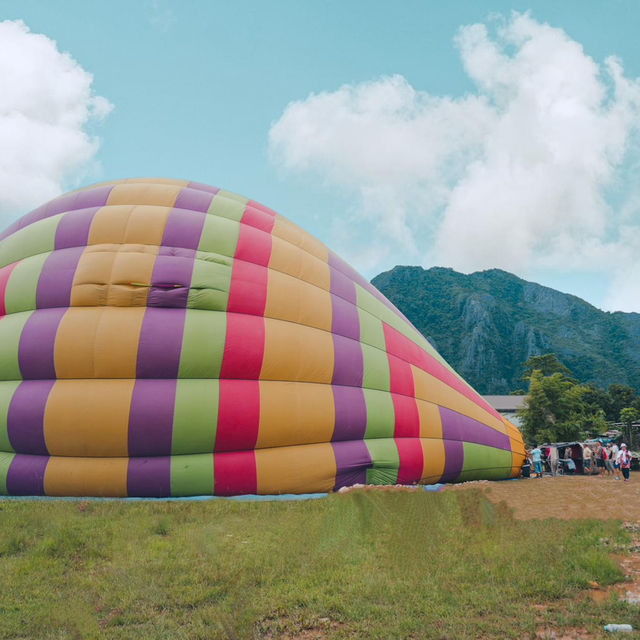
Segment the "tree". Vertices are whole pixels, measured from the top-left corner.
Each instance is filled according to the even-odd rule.
[[[555,353],[532,356],[523,364],[524,370],[522,380],[529,381],[536,370],[541,372],[543,376],[550,376],[555,373],[562,374],[567,380],[574,380],[572,372],[563,364],[558,359]]]
[[[533,370],[530,377],[530,384],[529,393],[524,403],[524,407],[518,411],[525,437],[530,442],[539,442],[570,441],[579,437],[584,419],[584,405],[582,401],[582,388],[559,371],[548,376],[544,376],[541,370]]]
[[[626,407],[621,410],[620,415],[620,420],[625,426],[626,437],[630,448],[632,447],[633,424],[640,420],[640,411],[633,407]]]
[[[609,398],[609,410],[607,414],[607,419],[611,421],[618,421],[622,409],[632,407],[637,398],[635,390],[631,387],[621,384],[611,384],[608,388],[607,394]]]

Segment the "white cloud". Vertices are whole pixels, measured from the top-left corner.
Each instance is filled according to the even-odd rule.
[[[313,95],[289,105],[270,131],[270,148],[274,161],[290,171],[312,172],[354,198],[352,217],[369,222],[372,231],[363,239],[368,247],[357,246],[347,258],[370,254],[373,246],[379,261],[358,266],[387,268],[395,262],[447,265],[464,271],[497,267],[525,274],[537,268],[592,271],[599,267],[620,280],[640,250],[640,227],[631,226],[636,233],[621,232],[621,225],[637,221],[640,201],[633,174],[621,170],[639,157],[640,81],[625,78],[621,62],[612,56],[599,65],[562,30],[535,21],[527,14],[513,13],[509,19],[494,23],[492,32],[484,23],[461,27],[455,40],[466,72],[477,88],[473,94],[455,98],[434,96],[414,88],[400,75]],[[640,310],[640,296],[615,295],[606,303]]]
[[[61,193],[89,168],[100,143],[86,132],[88,123],[102,120],[113,108],[109,101],[92,93],[93,76],[83,69],[68,53],[60,53],[55,42],[44,35],[31,33],[23,21],[3,21],[0,25],[0,221],[5,222]]]

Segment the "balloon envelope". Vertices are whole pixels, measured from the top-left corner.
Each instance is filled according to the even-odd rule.
[[[158,179],[133,179],[98,185],[61,196],[30,213],[0,235],[0,494],[20,495],[161,496],[299,493],[326,491],[357,483],[402,484],[505,478],[517,475],[525,455],[521,435],[453,371],[429,343],[383,295],[327,247],[284,217],[249,199],[199,183]]]

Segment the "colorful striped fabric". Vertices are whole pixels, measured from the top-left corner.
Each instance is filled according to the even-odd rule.
[[[133,179],[98,185],[61,196],[30,213],[0,235],[0,495],[159,496],[262,494],[322,492],[357,483],[431,483],[517,476],[525,454],[521,434],[467,385],[386,298],[334,253],[290,221],[252,200],[199,183],[158,179]]]

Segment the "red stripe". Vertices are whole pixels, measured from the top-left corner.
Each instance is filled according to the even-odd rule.
[[[391,394],[394,408],[395,420],[394,437],[399,438],[415,438],[420,436],[420,425],[419,414],[416,401],[414,397],[393,393]]]
[[[410,364],[390,354],[388,356],[390,375],[390,391],[393,393],[402,394],[407,396],[414,397],[415,393],[413,375]]]
[[[268,280],[268,269],[272,248],[272,238],[270,234],[244,223],[240,225],[239,235],[234,257],[227,311],[263,316],[265,311]],[[245,210],[242,221],[249,220],[254,217],[250,210]],[[256,215],[264,215],[257,211]]]
[[[214,452],[252,450],[255,446],[258,436],[260,412],[260,397],[259,382],[251,380],[226,380],[220,379],[218,418],[215,447]]]
[[[275,221],[275,214],[256,207],[251,203],[249,203],[244,212],[241,222],[254,228],[262,230],[270,234],[272,231]]]
[[[247,203],[247,207],[251,207],[257,209],[274,217],[274,219],[277,215],[275,211],[256,201],[251,200]]]
[[[257,494],[257,475],[254,451],[236,451],[232,452],[214,454],[214,495],[223,496],[249,494]]]
[[[246,315],[235,313],[226,313],[226,329],[225,344],[220,374],[220,378],[226,378],[250,380],[259,380],[264,355],[265,333],[264,318],[256,315]]]
[[[420,347],[391,327],[383,322],[384,333],[387,352],[400,358],[430,374],[448,385],[495,417],[501,420],[500,415],[489,405],[470,387],[450,370]]]
[[[0,316],[6,315],[6,307],[5,298],[6,288],[11,274],[18,262],[14,262],[14,263],[7,265],[4,267],[0,268]]]
[[[411,439],[401,438],[395,440],[399,456],[399,468],[397,482],[399,484],[411,484],[418,483],[421,479],[424,466],[423,453],[422,447],[418,439]]]
[[[234,260],[227,311],[258,316],[263,316],[265,311],[268,279],[268,271],[266,267],[238,260]]]
[[[272,245],[272,239],[271,234],[250,225],[244,221],[255,218],[259,213],[254,214],[249,211],[245,211],[241,222],[238,240],[234,257],[238,260],[242,260],[267,267],[271,255]],[[271,227],[267,230],[270,232],[273,225],[273,219],[271,219]]]

